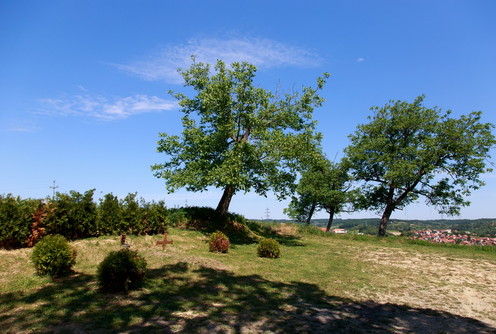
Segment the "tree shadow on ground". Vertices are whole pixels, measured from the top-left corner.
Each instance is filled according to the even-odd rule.
[[[291,234],[286,234],[280,233],[275,229],[273,224],[268,224],[251,222],[247,222],[243,224],[235,222],[229,222],[221,224],[209,222],[202,222],[201,229],[199,225],[189,226],[188,229],[193,229],[202,233],[208,237],[214,232],[218,230],[226,234],[229,238],[232,245],[242,245],[258,243],[262,238],[272,238],[278,241],[282,245],[290,247],[305,246],[300,240],[302,238],[295,233]]]
[[[12,332],[105,333],[121,332],[132,333],[153,332],[176,333],[402,333],[496,333],[496,329],[477,320],[431,309],[415,308],[394,304],[381,304],[371,301],[359,302],[330,295],[315,285],[301,282],[282,283],[267,280],[258,275],[240,276],[227,271],[200,266],[192,266],[186,263],[178,263],[149,271],[146,286],[142,290],[126,294],[102,294],[96,288],[95,278],[90,275],[76,275],[43,287],[33,293],[24,295],[16,293],[0,295],[0,328]]]
[[[262,223],[247,220],[243,216],[233,213],[228,213],[227,216],[219,216],[218,212],[214,209],[209,207],[194,207],[185,207],[176,209],[172,209],[172,212],[177,211],[183,212],[186,221],[176,226],[177,227],[199,231],[208,236],[212,233],[218,230],[224,233],[229,237],[231,244],[236,245],[241,245],[257,243],[260,239],[269,237],[275,239],[280,243],[286,246],[303,246],[298,237],[294,235],[285,235],[276,232],[272,227],[278,224]]]

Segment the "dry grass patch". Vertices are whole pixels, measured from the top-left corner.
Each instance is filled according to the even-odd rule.
[[[296,225],[292,224],[287,224],[283,223],[272,227],[272,230],[278,234],[284,236],[296,236],[298,233],[298,228]]]

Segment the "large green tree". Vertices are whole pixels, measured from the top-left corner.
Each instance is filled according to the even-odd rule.
[[[352,173],[355,178],[364,182],[364,190],[367,200],[362,207],[382,211],[378,232],[378,236],[384,236],[390,216],[394,210],[401,209],[422,197],[426,199],[427,204],[435,206],[441,214],[458,215],[461,208],[471,203],[465,199],[473,191],[484,185],[480,175],[491,170],[486,167],[490,149],[496,142],[492,131],[494,124],[481,122],[481,112],[475,112],[456,118],[452,117],[450,111],[444,112],[437,108],[427,108],[423,106],[424,96],[420,96],[411,103],[400,101],[391,101],[383,107],[373,107],[374,116],[369,118],[370,122],[358,126],[356,132],[350,136],[351,143],[345,150],[348,161],[352,167]]]
[[[194,62],[189,69],[181,71],[186,86],[193,88],[196,93],[192,98],[181,93],[171,92],[181,105],[183,131],[180,136],[161,133],[157,151],[167,154],[166,162],[152,166],[156,176],[164,179],[169,193],[184,187],[190,191],[203,191],[210,187],[223,188],[223,193],[216,210],[222,216],[226,215],[233,195],[237,192],[254,190],[258,194],[264,195],[271,190],[281,197],[287,196],[291,191],[303,160],[309,160],[320,148],[320,134],[315,131],[315,122],[312,117],[314,108],[322,105],[323,99],[317,92],[322,89],[328,74],[318,79],[316,88],[304,87],[301,92],[282,94],[274,93],[253,85],[256,67],[245,62],[235,62],[229,66],[219,60],[212,71],[208,64]]]

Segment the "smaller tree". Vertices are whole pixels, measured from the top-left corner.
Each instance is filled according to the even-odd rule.
[[[310,225],[313,216],[317,207],[317,203],[314,195],[310,193],[301,193],[297,187],[297,196],[292,196],[291,202],[289,204],[288,208],[284,208],[284,213],[293,219],[300,223],[305,223],[305,225]]]
[[[492,170],[486,167],[486,160],[490,158],[489,151],[496,141],[492,131],[494,125],[490,123],[481,123],[481,112],[475,112],[456,118],[451,117],[451,112],[442,113],[438,108],[427,108],[422,105],[425,96],[420,96],[411,103],[400,101],[391,101],[382,108],[376,107],[371,108],[375,113],[368,124],[359,125],[356,132],[350,136],[351,144],[345,149],[346,159],[350,166],[354,178],[364,182],[363,190],[366,194],[363,208],[374,209],[382,211],[378,232],[379,237],[385,235],[388,222],[393,211],[404,207],[422,197],[426,198],[426,203],[437,207],[440,213],[451,215],[458,215],[461,207],[471,204],[464,198],[485,184],[479,175]]]
[[[308,226],[314,211],[325,210],[329,215],[326,231],[330,230],[335,215],[345,210],[346,206],[353,203],[358,194],[356,190],[351,191],[351,179],[347,171],[347,166],[343,163],[336,164],[322,157],[309,168],[302,176],[298,185],[297,190],[298,196],[293,198],[286,213],[297,220],[301,222],[305,219]]]

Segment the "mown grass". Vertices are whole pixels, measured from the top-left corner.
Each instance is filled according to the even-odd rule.
[[[156,243],[162,236],[128,236],[129,244],[147,259],[149,269],[144,289],[126,294],[103,294],[97,288],[96,267],[110,251],[120,248],[118,237],[103,237],[77,241],[71,244],[79,251],[74,275],[53,281],[36,275],[29,259],[30,249],[0,252],[0,327],[7,332],[157,332],[213,332],[217,333],[264,332],[270,333],[331,331],[336,332],[395,332],[397,324],[392,320],[400,315],[409,320],[401,324],[404,331],[414,331],[424,323],[429,328],[429,321],[453,323],[466,321],[478,331],[491,330],[482,323],[442,311],[391,303],[382,304],[375,301],[380,295],[394,287],[398,295],[409,293],[398,288],[400,279],[412,274],[406,269],[392,268],[385,264],[371,262],[357,256],[357,252],[379,251],[393,254],[399,251],[424,254],[443,254],[455,260],[477,256],[496,264],[496,253],[473,250],[414,245],[393,239],[351,238],[308,233],[292,226],[248,224],[254,235],[276,238],[282,244],[282,256],[278,259],[264,259],[256,256],[256,242],[234,242],[228,254],[210,253],[208,249],[206,232],[191,230],[171,229],[168,236],[175,242],[163,251]]]

